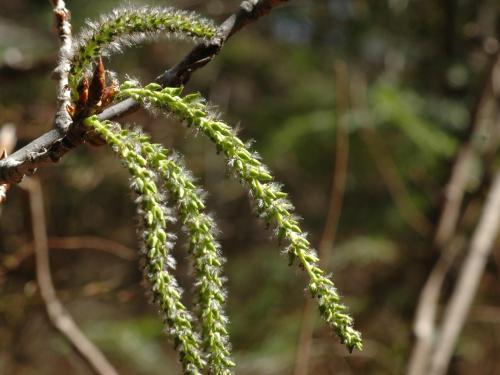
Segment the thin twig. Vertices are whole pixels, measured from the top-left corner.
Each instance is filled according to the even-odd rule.
[[[440,215],[434,240],[435,245],[439,248],[444,248],[448,242],[452,239],[459,219],[464,193],[469,177],[470,169],[477,151],[477,147],[475,143],[476,136],[481,129],[481,116],[484,106],[492,94],[494,76],[500,71],[500,53],[497,53],[492,60],[487,70],[486,78],[481,92],[472,112],[471,117],[467,131],[466,139],[462,144],[458,152],[454,163],[449,181],[446,186],[444,204]]]
[[[361,129],[361,136],[367,147],[386,186],[399,212],[402,219],[416,232],[423,238],[427,238],[431,232],[432,225],[425,215],[423,215],[413,203],[404,182],[397,169],[397,167],[390,155],[390,152],[386,144],[377,132],[373,128],[368,127]]]
[[[162,74],[157,78],[157,82],[164,86],[177,86],[185,84],[190,78],[192,72],[202,67],[212,60],[220,51],[226,41],[233,35],[245,26],[254,22],[261,17],[266,15],[275,7],[290,0],[246,0],[241,3],[238,11],[229,17],[220,25],[217,38],[210,44],[201,44],[197,46],[183,59],[176,65]]]
[[[488,257],[498,236],[500,228],[500,170],[496,175],[483,209],[479,223],[473,236],[468,254],[462,266],[456,286],[444,313],[442,328],[436,340],[431,362],[430,371],[426,374],[433,375],[443,375],[446,371],[457,340],[471,306],[485,268]]]
[[[30,175],[36,172],[36,168],[55,163],[68,152],[84,142],[85,131],[79,123],[74,123],[62,135],[60,130],[56,129],[49,131],[33,141],[4,160],[0,160],[0,183],[19,183],[25,175]],[[212,43],[198,45],[183,59],[176,65],[158,77],[156,81],[165,86],[175,86],[187,83],[193,72],[205,65],[217,55],[227,39],[245,26],[267,14],[275,7],[289,0],[248,0],[242,2],[238,11],[226,19],[219,28],[219,37],[214,39]],[[99,116],[100,121],[115,119],[138,109],[140,105],[131,99],[127,99],[104,110]]]
[[[470,320],[478,322],[493,324],[500,324],[500,307],[496,306],[480,305],[481,306],[476,306],[472,308],[470,315]]]
[[[79,250],[86,249],[100,251],[113,255],[124,260],[131,261],[135,259],[137,254],[134,250],[117,242],[103,238],[94,236],[72,236],[70,237],[49,237],[47,240],[48,248],[52,250]],[[23,261],[34,253],[35,243],[31,242],[23,245],[12,254],[4,258],[2,262],[6,268],[10,270],[18,268]]]
[[[5,124],[0,130],[0,160],[6,158],[8,154],[10,154],[15,147],[17,140],[16,131],[16,127],[12,124]],[[4,184],[0,184],[0,206],[7,198],[7,192],[10,188],[10,184],[6,183]],[[0,215],[1,213],[1,206],[0,208]]]
[[[20,186],[29,193],[34,242],[35,246],[37,283],[49,318],[51,322],[60,333],[65,336],[75,349],[92,369],[95,372],[102,375],[117,375],[117,372],[96,346],[94,346],[80,330],[73,320],[70,314],[64,307],[57,297],[51,276],[45,218],[43,195],[40,183],[36,178],[27,178]]]
[[[387,146],[383,139],[376,131],[368,120],[363,125],[360,131],[362,139],[367,146],[368,150],[374,161],[377,169],[398,211],[401,218],[417,233],[425,238],[430,234],[432,225],[425,215],[415,206],[410,197],[410,195]],[[359,72],[353,76],[352,95],[353,106],[360,110],[366,109],[367,87],[366,78]]]
[[[417,306],[416,318],[413,325],[413,329],[416,339],[408,365],[408,375],[421,375],[425,374],[428,366],[428,358],[430,357],[433,344],[433,340],[435,332],[435,325],[441,290],[448,272],[456,256],[462,249],[465,244],[464,239],[460,237],[456,237],[455,241],[453,241],[445,248],[432,270],[420,294]]]
[[[349,145],[349,137],[345,118],[348,110],[349,85],[347,65],[342,61],[337,61],[334,66],[336,87],[336,141],[334,171],[333,172],[329,206],[326,220],[322,235],[318,246],[320,261],[325,268],[328,263],[329,255],[335,240],[339,220],[341,212],[346,183],[348,167]],[[299,341],[296,353],[294,375],[307,375],[308,371],[311,354],[311,344],[314,331],[315,314],[314,301],[311,299],[307,299],[304,307],[300,329]]]
[[[348,77],[349,73],[346,63],[342,61],[336,61],[335,65],[336,97],[336,122],[337,126],[336,137],[336,145],[335,166],[330,197],[331,197],[329,207],[326,223],[319,245],[319,253],[321,261],[324,266],[328,265],[329,256],[335,240],[342,207],[346,184],[348,168],[349,148],[349,137],[346,120],[349,104],[349,82]]]
[[[54,127],[62,133],[68,129],[72,122],[71,117],[67,110],[71,102],[71,94],[68,83],[68,76],[70,69],[70,64],[67,58],[71,54],[72,48],[72,29],[70,21],[70,13],[66,6],[64,0],[51,0],[57,31],[60,41],[60,46],[58,60],[58,65],[55,71],[58,81],[58,109],[55,116],[54,123]]]

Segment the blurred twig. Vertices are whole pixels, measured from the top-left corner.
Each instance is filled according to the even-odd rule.
[[[134,250],[114,241],[99,237],[91,236],[74,236],[70,237],[48,237],[47,242],[48,248],[52,250],[78,250],[85,249],[101,251],[108,253],[125,260],[130,261],[134,260],[136,257],[136,253]],[[3,259],[4,266],[10,270],[18,268],[21,263],[28,257],[34,253],[35,247],[35,242],[25,244],[16,250],[14,253]]]
[[[346,120],[346,115],[348,111],[349,101],[349,92],[348,69],[345,61],[336,61],[335,65],[336,97],[336,125],[337,123],[335,162],[330,198],[329,208],[325,225],[319,244],[319,253],[322,264],[326,266],[328,263],[328,258],[334,242],[338,228],[338,224],[341,212],[347,177],[349,150],[349,138]]]
[[[462,266],[456,286],[444,313],[442,327],[435,341],[435,349],[432,354],[428,375],[443,375],[446,371],[455,345],[479,286],[479,283],[484,271],[488,257],[500,230],[500,171],[498,171],[486,201],[479,223],[473,236],[468,254]]]
[[[361,130],[361,135],[370,153],[374,160],[378,170],[400,214],[401,218],[405,221],[423,238],[427,238],[431,232],[431,224],[427,218],[416,208],[411,199],[404,182],[401,177],[385,143],[378,133],[372,128],[366,127]]]
[[[422,375],[427,374],[426,370],[433,345],[433,340],[435,333],[435,326],[441,292],[442,287],[446,276],[456,256],[460,251],[464,244],[464,239],[457,237],[456,240],[451,242],[443,251],[428,277],[424,286],[421,290],[416,310],[416,318],[413,325],[413,330],[416,337],[416,341],[409,361],[408,370],[408,375]]]
[[[409,193],[402,178],[399,173],[396,165],[391,156],[389,149],[383,140],[369,123],[363,126],[361,130],[361,136],[368,148],[369,152],[372,157],[386,187],[402,219],[416,232],[424,238],[430,234],[432,225],[424,214],[419,211],[412,201]],[[365,108],[367,95],[367,85],[366,78],[359,73],[354,76],[352,88],[352,96],[354,105],[359,109]]]
[[[488,69],[487,76],[481,92],[472,113],[466,139],[459,149],[446,190],[446,198],[441,213],[434,239],[434,245],[441,250],[441,255],[430,274],[419,296],[414,323],[414,331],[416,339],[409,362],[408,375],[426,375],[432,354],[436,347],[436,343],[432,341],[436,331],[436,320],[438,303],[445,277],[457,252],[454,245],[456,228],[460,217],[462,203],[472,161],[478,151],[474,141],[475,136],[484,125],[481,114],[487,100],[493,96],[498,101],[500,94],[495,87],[500,85],[494,81],[500,77],[500,53],[497,53]],[[494,144],[499,134],[492,134]],[[500,113],[500,108],[497,108],[497,113]]]
[[[472,112],[468,130],[465,140],[460,147],[454,163],[449,181],[446,186],[445,191],[445,200],[440,215],[434,240],[435,245],[439,248],[443,249],[453,236],[459,219],[464,193],[469,177],[469,173],[473,159],[477,152],[475,142],[475,137],[481,128],[481,116],[486,100],[491,97],[493,88],[493,80],[496,75],[500,74],[500,53],[497,53],[492,60],[486,74],[486,78],[481,92]]]
[[[28,65],[9,65],[4,62],[3,64],[0,64],[0,84],[4,84],[8,82],[15,82],[21,78],[28,79],[33,75],[39,75],[48,74],[53,69],[54,63],[56,60],[56,56],[52,54],[44,56],[33,62]]]
[[[16,127],[12,124],[9,123],[4,125],[0,129],[0,153],[4,152],[10,154],[14,148],[17,141],[16,132]]]
[[[42,190],[39,181],[34,178],[26,178],[19,186],[26,190],[29,195],[33,233],[35,248],[37,281],[42,298],[44,302],[49,319],[54,326],[61,334],[65,336],[76,350],[87,363],[97,374],[106,375],[117,375],[117,372],[100,351],[97,347],[94,346],[80,330],[73,320],[70,314],[64,307],[57,297],[51,276],[46,228],[44,207]]]
[[[0,130],[0,160],[6,157],[11,153],[14,148],[17,141],[16,132],[16,127],[12,124],[5,124]],[[7,184],[0,184],[0,205],[6,200],[7,196],[7,192],[11,184],[5,183]],[[1,206],[0,208],[0,215],[1,213]]]
[[[473,307],[470,316],[471,320],[475,320],[475,321],[488,323],[495,324],[500,324],[500,307],[496,306],[490,306],[482,305]]]
[[[320,261],[325,267],[328,263],[329,255],[334,243],[341,211],[346,182],[348,167],[349,145],[349,137],[345,118],[348,110],[349,100],[349,90],[348,71],[346,63],[342,61],[336,61],[334,66],[336,89],[336,117],[335,121],[336,125],[336,138],[335,159],[329,205],[325,224],[318,248],[319,252]],[[307,375],[308,371],[311,354],[311,342],[314,331],[315,313],[314,303],[312,299],[307,299],[304,307],[300,329],[299,341],[296,353],[294,375]]]

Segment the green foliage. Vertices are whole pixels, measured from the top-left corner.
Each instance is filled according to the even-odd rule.
[[[310,134],[315,134],[319,139],[328,136],[334,137],[334,128],[335,112],[332,110],[318,110],[312,111],[306,114],[294,116],[285,121],[284,125],[273,133],[266,145],[263,154],[272,158],[284,153],[289,152],[296,148],[298,143]]]
[[[418,110],[422,106],[422,102],[418,96],[411,92],[399,90],[395,86],[380,81],[370,92],[370,108],[373,108],[377,123],[388,123],[401,129],[413,143],[417,145],[422,151],[438,157],[448,158],[452,156],[456,148],[456,140],[434,126],[419,115]]]
[[[250,151],[227,124],[215,118],[210,112],[198,93],[181,97],[182,88],[162,88],[156,84],[151,84],[145,87],[139,87],[136,83],[129,81],[122,85],[120,92],[120,97],[130,97],[142,103],[167,110],[201,131],[215,143],[217,150],[222,152],[228,160],[228,165],[244,186],[248,188],[256,204],[257,213],[269,225],[273,224],[276,228],[275,235],[281,241],[285,239],[288,243],[286,250],[292,265],[296,259],[309,277],[309,283],[308,287],[311,295],[317,299],[322,317],[333,327],[343,343],[352,351],[354,348],[362,349],[361,334],[352,328],[352,319],[346,312],[346,307],[342,304],[333,283],[318,266],[319,259],[298,224],[298,220],[293,214],[293,207],[287,199],[287,194],[283,192],[278,184],[274,183],[272,177],[266,167],[261,163],[258,155]]]
[[[376,263],[379,264],[392,264],[397,258],[397,249],[395,244],[384,238],[362,236],[358,236],[341,243],[337,246],[333,255],[331,258],[331,267],[337,270],[345,268],[349,266],[357,267],[361,267]]]

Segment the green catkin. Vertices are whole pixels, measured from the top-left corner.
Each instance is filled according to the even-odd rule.
[[[124,45],[135,43],[162,33],[166,33],[180,37],[184,36],[207,41],[215,36],[217,29],[213,22],[199,16],[194,13],[171,8],[142,7],[137,9],[133,8],[126,8],[113,11],[111,14],[101,17],[101,21],[97,24],[88,23],[88,30],[82,32],[72,56],[67,57],[70,61],[71,69],[69,73],[69,85],[75,97],[77,87],[86,70],[90,67],[93,61],[103,54],[104,49],[119,49]]]
[[[136,132],[129,131],[121,137],[123,142],[134,142],[136,150],[147,162],[149,167],[158,172],[162,183],[171,198],[175,202],[180,219],[188,236],[190,251],[194,258],[194,264],[196,272],[196,285],[203,341],[210,373],[220,375],[229,375],[235,365],[231,359],[228,331],[228,321],[223,307],[226,301],[222,275],[222,267],[224,260],[220,252],[220,246],[215,237],[216,225],[212,218],[203,212],[205,207],[201,192],[194,183],[190,175],[181,164],[171,157],[163,146],[150,143],[148,137]]]
[[[333,283],[318,266],[319,260],[305,235],[300,228],[297,218],[293,214],[293,207],[287,198],[287,194],[281,191],[280,186],[274,182],[268,170],[262,163],[258,155],[249,151],[248,147],[237,137],[231,127],[211,115],[206,105],[197,93],[181,97],[182,88],[163,88],[156,84],[151,84],[145,87],[138,87],[135,82],[125,82],[120,89],[120,97],[130,97],[146,105],[164,109],[173,114],[205,134],[214,142],[218,150],[223,152],[227,159],[229,166],[238,178],[249,190],[256,203],[256,208],[259,215],[268,224],[275,224],[275,234],[279,240],[286,240],[288,244],[286,251],[292,264],[297,258],[309,277],[308,288],[311,294],[318,302],[320,314],[335,331],[342,342],[351,351],[355,348],[361,350],[362,346],[361,334],[352,327],[353,319],[348,315],[346,306],[340,303],[340,298]]]
[[[127,168],[131,176],[131,187],[137,195],[136,201],[141,222],[141,235],[144,243],[143,254],[146,263],[144,271],[145,277],[151,285],[153,300],[159,305],[164,321],[169,333],[173,337],[175,346],[179,352],[181,362],[186,374],[201,374],[205,365],[201,350],[201,341],[194,331],[194,319],[181,301],[181,291],[175,279],[168,270],[175,263],[168,252],[172,245],[165,230],[168,218],[162,205],[162,198],[157,188],[155,174],[148,168],[146,159],[137,153],[134,147],[124,141],[120,134],[112,130],[115,124],[108,122],[102,122],[93,116],[84,120],[83,124],[101,136],[119,157]]]

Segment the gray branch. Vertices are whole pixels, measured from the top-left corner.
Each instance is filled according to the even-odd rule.
[[[73,43],[72,40],[72,29],[70,21],[70,13],[63,0],[52,0],[53,8],[53,12],[55,17],[57,29],[60,40],[60,46],[58,60],[58,65],[55,70],[58,80],[58,109],[54,119],[54,127],[65,130],[71,125],[72,121],[67,109],[71,102],[71,95],[68,83],[68,75],[71,67],[67,58],[71,53]]]
[[[66,153],[85,142],[86,133],[80,121],[74,121],[68,129],[57,128],[49,131],[14,153],[7,158],[0,161],[0,183],[19,183],[25,175],[32,175],[40,167],[58,162]],[[211,43],[198,45],[177,64],[157,77],[157,82],[164,86],[179,86],[187,83],[193,72],[210,62],[219,52],[228,38],[247,25],[267,14],[275,7],[289,0],[247,0],[242,2],[237,12],[226,19],[219,27],[218,35]],[[138,109],[139,105],[133,99],[127,99],[112,106],[103,111],[98,117],[102,120],[116,119]]]
[[[442,375],[446,373],[452,355],[458,338],[463,327],[472,303],[479,287],[480,280],[483,275],[488,257],[492,250],[500,229],[500,171],[497,171],[494,181],[484,206],[479,223],[472,238],[469,251],[460,272],[456,287],[444,312],[442,328],[436,339],[434,352],[432,354],[430,369],[426,374],[433,375]]]

